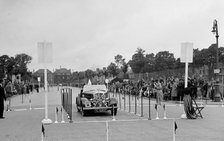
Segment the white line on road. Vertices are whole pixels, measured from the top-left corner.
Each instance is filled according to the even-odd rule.
[[[72,123],[77,124],[86,123],[103,123],[107,122],[107,124],[110,122],[128,122],[143,121],[148,121],[148,119],[144,118],[145,119],[141,118],[143,119],[131,119],[117,120],[114,121],[112,120],[96,121],[98,120],[92,121],[73,121]],[[158,119],[150,119],[154,121],[159,120],[171,120],[176,119],[174,120],[179,120],[182,118],[169,118],[165,119],[162,118]],[[62,124],[68,123],[71,124],[71,123],[67,122],[66,122]],[[57,123],[55,124],[59,124],[61,123]]]
[[[108,121],[106,121],[106,129],[107,141],[109,141],[109,130]]]
[[[24,109],[13,109],[13,111],[25,111],[29,109],[24,108]],[[35,110],[41,110],[45,108],[30,108]],[[29,110],[30,110],[30,109]]]
[[[28,109],[15,109],[12,111],[26,111]]]
[[[43,108],[32,108],[36,110],[46,109],[42,107]]]

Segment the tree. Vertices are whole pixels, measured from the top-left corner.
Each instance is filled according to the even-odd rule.
[[[5,76],[6,71],[7,73],[7,64],[10,58],[8,55],[4,55],[0,56],[0,79],[4,78]]]
[[[22,77],[28,73],[27,68],[27,64],[29,64],[31,62],[32,58],[32,57],[26,54],[22,53],[23,54],[18,54],[16,55],[14,60],[15,64],[14,69],[14,74],[21,74],[22,78],[24,78]]]
[[[73,72],[72,74],[71,81],[74,81],[79,79],[79,72],[75,71],[77,72]]]
[[[115,61],[115,63],[116,63],[118,68],[121,68],[123,65],[125,61],[125,60],[122,55],[119,54],[114,57]]]
[[[85,72],[83,71],[79,72],[78,71],[78,76],[79,80],[86,78],[85,77]]]
[[[175,68],[179,69],[180,68],[184,68],[185,67],[185,63],[182,63],[180,59],[181,58],[177,58],[175,64]]]
[[[85,74],[86,78],[90,79],[95,76],[93,75],[95,74],[94,71],[93,71],[89,69],[88,68],[85,72]]]
[[[7,62],[6,68],[7,72],[7,74],[11,75],[14,74],[15,60],[15,58],[14,57],[10,57],[10,58]]]
[[[137,49],[136,53],[132,56],[132,60],[129,61],[130,66],[132,69],[134,73],[138,73],[142,72],[144,65],[145,67],[146,61],[144,54],[145,50],[141,49],[142,48],[137,48]]]
[[[111,62],[109,66],[107,67],[108,73],[113,74],[111,75],[116,76],[119,72],[118,68],[117,68],[116,64]]]
[[[122,65],[121,69],[124,74],[126,74],[126,73],[128,70],[128,64],[124,61]]]
[[[108,71],[106,67],[103,67],[103,73],[106,78],[108,75]]]
[[[204,66],[202,65],[207,65],[213,68],[216,64],[216,44],[212,44],[209,48],[200,50],[199,49],[195,49],[193,53],[194,53],[193,60],[193,65],[197,67]],[[224,50],[223,48],[219,48],[219,54],[218,52],[219,56],[219,60],[222,60],[223,58],[223,56],[221,52]]]
[[[155,57],[155,69],[158,71],[160,71],[168,69],[173,69],[175,64],[175,59],[173,53],[169,53],[169,51],[160,51],[162,52],[158,52]]]
[[[155,69],[155,55],[152,53],[148,54],[147,53],[145,57],[146,61],[144,68],[143,66],[143,70],[144,74],[146,72],[153,72]]]

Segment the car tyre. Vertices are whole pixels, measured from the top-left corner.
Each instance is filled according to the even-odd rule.
[[[80,108],[79,110],[78,105],[76,105],[77,111],[78,112],[80,112]]]
[[[86,113],[83,109],[83,106],[81,109],[81,113],[83,117],[84,115],[85,117]]]

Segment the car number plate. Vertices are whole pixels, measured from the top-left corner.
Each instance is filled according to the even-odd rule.
[[[105,109],[99,109],[99,112],[105,112],[107,110]]]

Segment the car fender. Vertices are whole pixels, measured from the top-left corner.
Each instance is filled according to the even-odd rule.
[[[88,99],[84,97],[82,98],[81,99],[81,103],[86,103],[84,102],[88,101]]]

